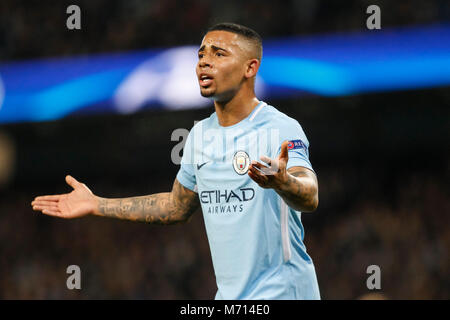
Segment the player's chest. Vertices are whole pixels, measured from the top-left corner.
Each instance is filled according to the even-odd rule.
[[[231,182],[238,182],[245,183],[249,178],[247,173],[252,160],[260,161],[262,155],[270,156],[271,149],[268,143],[254,132],[244,132],[241,134],[228,135],[223,133],[212,136],[208,136],[204,138],[201,144],[196,146],[194,153],[194,168],[197,178],[203,181],[215,181],[217,180]]]
[[[215,182],[219,181],[236,182],[241,185],[246,183],[250,179],[247,173],[251,162],[254,161],[260,161],[260,157],[264,155],[270,157],[273,151],[272,145],[276,145],[278,137],[272,134],[270,130],[252,128],[247,130],[235,130],[231,131],[223,130],[207,130],[202,133],[200,138],[197,134],[194,150],[194,169],[198,180],[205,182]]]

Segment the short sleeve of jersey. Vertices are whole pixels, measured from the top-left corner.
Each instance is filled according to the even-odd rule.
[[[185,187],[197,193],[196,186],[196,178],[194,168],[194,151],[193,146],[191,141],[192,137],[193,128],[189,134],[186,141],[185,145],[183,149],[183,155],[181,161],[181,165],[176,177],[179,182]]]
[[[289,160],[288,158],[287,170],[291,167],[298,166],[302,166],[314,171],[310,162],[309,157],[309,142],[300,124],[296,120],[289,118],[289,120],[282,123],[279,128],[280,135],[279,136],[280,138],[276,156],[278,156],[281,150],[281,145],[285,140],[289,140],[288,148],[288,152]]]

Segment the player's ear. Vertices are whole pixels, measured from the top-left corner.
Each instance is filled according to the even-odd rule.
[[[245,76],[248,78],[252,78],[252,77],[256,76],[258,70],[260,65],[260,61],[258,59],[254,58],[247,61],[246,68]]]

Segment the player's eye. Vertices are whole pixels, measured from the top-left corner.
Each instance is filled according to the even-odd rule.
[[[199,59],[203,58],[204,55],[203,54],[199,54],[198,57]]]
[[[216,52],[216,56],[222,56],[224,55],[220,52]]]

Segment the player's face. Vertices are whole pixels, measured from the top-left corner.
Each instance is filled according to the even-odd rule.
[[[201,92],[201,96],[213,98],[218,101],[224,101],[232,98],[239,89],[243,81],[246,68],[246,55],[242,48],[242,39],[236,34],[225,31],[212,31],[207,33],[203,40],[198,53],[199,60],[196,69]]]

